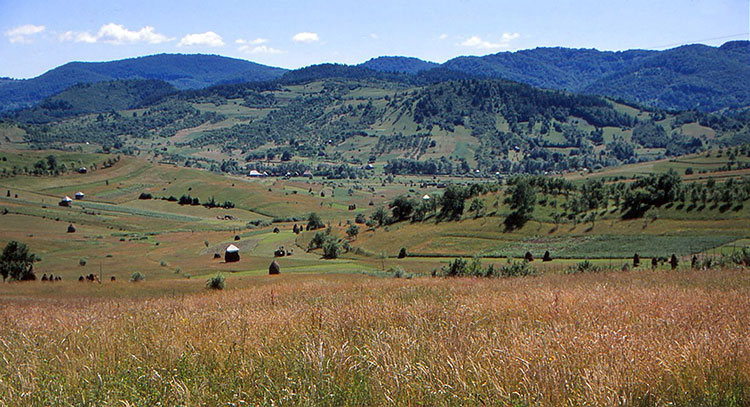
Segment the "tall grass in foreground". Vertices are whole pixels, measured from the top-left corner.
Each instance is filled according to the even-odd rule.
[[[654,272],[606,273],[498,279],[382,279],[345,275],[261,277],[250,287],[225,291],[206,290],[183,297],[166,296],[140,300],[72,297],[0,299],[0,405],[219,405],[467,405],[562,406],[566,405],[715,406],[749,405],[750,393],[750,272],[726,270],[709,272]]]

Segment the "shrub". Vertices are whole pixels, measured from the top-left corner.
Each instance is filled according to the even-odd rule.
[[[406,272],[402,267],[398,266],[394,267],[396,268],[390,268],[388,272],[393,273],[393,277],[396,278],[402,278],[411,279],[412,275]]]
[[[442,270],[444,275],[449,277],[466,275],[466,273],[468,262],[462,258],[456,258],[446,266],[444,266]]]
[[[131,276],[130,281],[133,282],[139,282],[145,280],[145,275],[139,272],[134,272]]]
[[[207,288],[211,289],[222,290],[225,288],[225,278],[221,273],[217,273],[217,275],[209,279],[206,284]]]
[[[310,242],[308,246],[308,250],[313,250],[319,248],[321,248],[324,243],[326,239],[326,235],[325,232],[317,232],[314,236],[312,240]]]
[[[578,263],[570,267],[566,271],[566,273],[571,274],[583,273],[592,272],[598,272],[603,271],[601,267],[594,264],[587,260]]]
[[[325,225],[319,215],[318,215],[314,212],[309,215],[308,219],[307,230],[313,230],[325,227]]]
[[[162,267],[166,267],[168,265],[166,261],[162,260],[160,263],[161,268]]]
[[[531,266],[528,261],[524,259],[523,261],[517,262],[508,259],[506,265],[502,266],[499,271],[499,275],[504,277],[527,276],[533,275],[537,274],[537,269]]]
[[[323,257],[327,259],[337,259],[341,251],[341,247],[338,241],[333,238],[329,238],[324,242],[322,247],[323,249]]]

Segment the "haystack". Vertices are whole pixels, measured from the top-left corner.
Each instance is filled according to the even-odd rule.
[[[229,245],[226,250],[225,255],[225,260],[227,263],[230,262],[238,262],[240,259],[239,252],[239,248],[233,245]]]
[[[278,263],[275,260],[270,264],[269,269],[269,275],[273,275],[280,274],[280,267]]]

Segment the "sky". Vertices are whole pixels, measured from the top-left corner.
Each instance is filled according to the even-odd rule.
[[[122,1],[82,0],[0,0],[0,77],[31,78],[70,61],[107,61],[161,53],[216,54],[292,69],[324,62],[356,64],[377,56],[392,55],[411,56],[440,63],[460,55],[482,55],[540,47],[556,46],[605,50],[664,49],[691,43],[718,45],[731,40],[748,39],[750,30],[750,0],[528,0],[524,1],[486,0],[372,0],[368,1],[240,0],[181,1],[145,0]]]

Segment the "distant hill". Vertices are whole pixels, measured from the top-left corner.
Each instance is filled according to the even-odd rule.
[[[750,41],[735,41],[718,48],[701,45],[689,45],[657,53],[619,71],[606,75],[581,89],[583,92],[604,95],[609,95],[649,105],[672,109],[695,109],[705,111],[714,111],[729,107],[743,107],[750,106]]]
[[[380,56],[382,57],[373,58],[359,65],[361,67],[367,68],[375,71],[384,72],[402,73],[415,74],[419,72],[428,70],[440,66],[439,64],[412,57],[390,56]]]
[[[30,106],[77,83],[89,83],[122,79],[158,79],[169,83],[180,89],[192,89],[210,86],[234,78],[240,77],[247,81],[263,81],[272,80],[284,74],[285,69],[266,66],[248,61],[213,55],[162,54],[108,62],[72,62],[51,70],[40,76],[32,79],[0,82],[0,111],[7,111]]]
[[[159,80],[118,80],[113,81],[77,84],[57,94],[47,98],[33,108],[18,111],[14,118],[20,121],[28,123],[44,123],[90,113],[99,113],[131,109],[155,103],[164,97],[175,93],[177,89],[169,83]]]
[[[657,108],[678,110],[693,109],[709,112],[750,106],[750,41],[733,41],[718,47],[699,45],[684,46],[662,51],[634,50],[614,52],[591,49],[541,48],[481,56],[463,56],[438,64],[410,57],[391,56],[374,58],[355,66],[328,63],[310,66],[292,71],[266,66],[243,60],[211,55],[193,55],[165,54],[108,62],[91,63],[73,62],[54,69],[36,78],[25,80],[0,79],[0,113],[36,105],[44,99],[76,84],[128,79],[153,79],[165,81],[179,89],[199,89],[215,85],[276,81],[282,85],[334,78],[355,80],[372,79],[415,85],[431,84],[449,80],[485,78],[510,80],[542,88],[606,96]]]
[[[744,107],[750,105],[750,41],[733,41],[718,47],[691,45],[660,51],[633,50],[620,52],[600,51],[592,49],[544,48],[512,52],[505,52],[479,57],[459,57],[442,64],[445,68],[483,77],[508,79],[539,87],[589,93],[620,98],[665,109],[696,109],[704,111],[715,111],[724,108]]]

